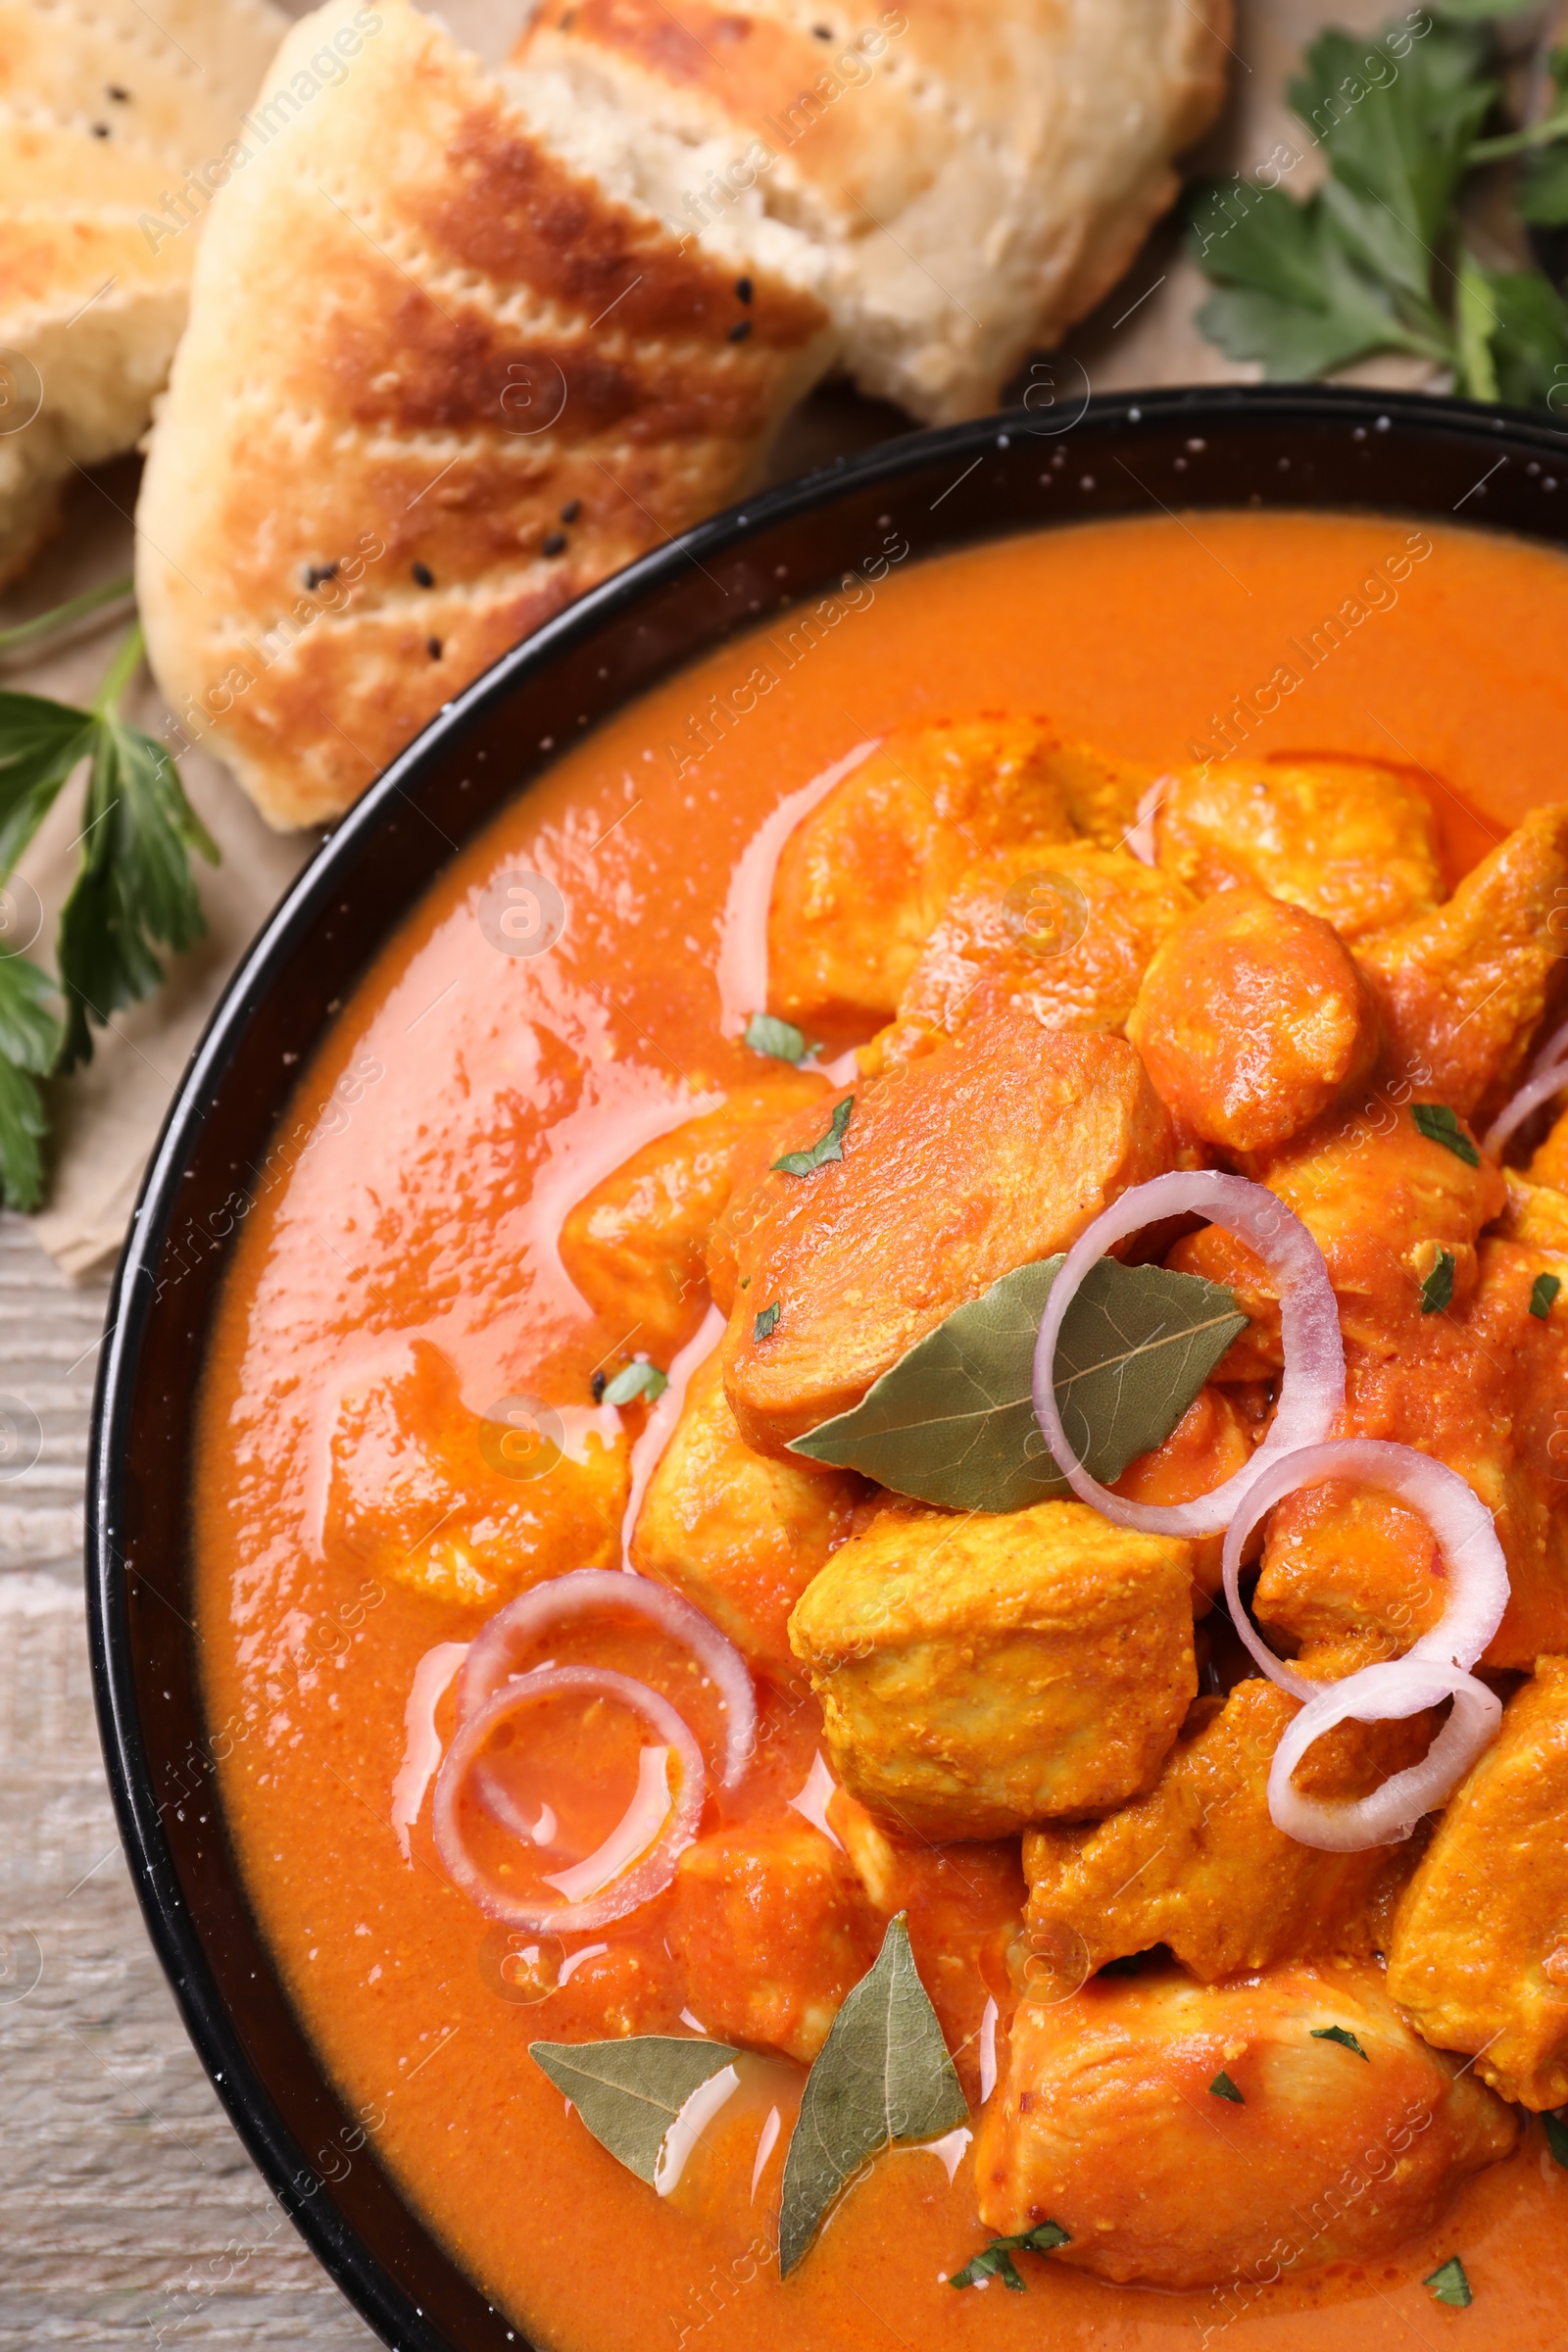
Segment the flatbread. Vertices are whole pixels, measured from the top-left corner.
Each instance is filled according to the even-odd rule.
[[[133,0],[97,0],[92,7],[0,0],[0,586],[18,574],[56,524],[60,487],[72,472],[132,447],[144,430],[186,317],[188,285],[211,186],[224,175],[223,157],[287,22],[267,0],[161,0],[157,22]]]
[[[706,241],[742,193],[758,192],[770,215],[804,229],[821,249],[846,366],[860,388],[936,423],[987,413],[1028,352],[1051,347],[1110,289],[1179,187],[1171,160],[1210,125],[1223,97],[1232,0],[918,0],[848,10],[816,0],[546,0],[513,53],[516,69],[560,87],[581,120],[619,110],[693,143],[691,167],[671,222]],[[1040,404],[1060,411],[1061,388],[1041,381]]]
[[[336,815],[461,686],[590,585],[741,493],[760,473],[775,425],[836,358],[837,338],[813,285],[821,270],[807,239],[748,206],[700,246],[662,225],[687,154],[624,122],[574,125],[495,77],[405,0],[333,0],[289,34],[273,74],[289,89],[317,53],[344,55],[347,74],[303,101],[226,185],[201,243],[187,330],[157,420],[138,512],[138,593],[153,666],[187,738],[210,737],[271,823],[297,826]]]

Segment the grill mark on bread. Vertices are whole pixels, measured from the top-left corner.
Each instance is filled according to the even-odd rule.
[[[771,425],[832,355],[827,312],[758,258],[684,249],[651,209],[608,195],[533,129],[520,107],[434,24],[397,0],[382,0],[383,26],[339,96],[325,93],[251,162],[216,213],[199,265],[211,282],[182,350],[145,479],[139,558],[149,647],[174,709],[220,745],[273,822],[304,823],[340,809],[463,683],[604,575],[735,496],[756,472]],[[332,607],[300,602],[302,566],[335,561],[368,538],[379,551]],[[383,170],[387,122],[396,122],[410,160],[394,180]],[[577,509],[569,546],[543,553],[566,507]],[[416,560],[440,585],[415,594],[408,583]],[[295,32],[273,71],[283,80],[305,36]],[[293,302],[293,286],[330,289],[330,301]],[[742,311],[755,329],[743,345],[728,340]],[[539,386],[566,395],[554,420]],[[536,405],[502,402],[520,381]]]
[[[472,113],[446,150],[450,177],[410,210],[430,238],[486,276],[522,282],[594,318],[614,302],[617,331],[662,335],[680,326],[721,344],[737,317],[733,270],[678,248],[655,219],[618,204],[542,150],[519,122],[514,132],[498,136],[495,124]],[[819,330],[823,312],[814,297],[786,288],[776,277],[759,275],[754,309],[756,338],[777,349],[798,345]]]

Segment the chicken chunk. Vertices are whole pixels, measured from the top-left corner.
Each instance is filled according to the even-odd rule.
[[[1391,1440],[1433,1454],[1462,1475],[1492,1511],[1508,1568],[1511,1594],[1501,1626],[1484,1655],[1488,1666],[1530,1669],[1542,1653],[1568,1649],[1568,1298],[1540,1317],[1531,1311],[1536,1279],[1552,1261],[1518,1242],[1488,1239],[1481,1244],[1475,1287],[1461,1313],[1416,1316],[1395,1354],[1354,1347],[1348,1353],[1346,1407],[1335,1434]],[[1440,1615],[1447,1588],[1434,1541],[1419,1518],[1392,1500],[1326,1485],[1290,1495],[1272,1513],[1254,1606],[1270,1628],[1307,1645],[1356,1646],[1358,1658],[1403,1652]],[[1306,1660],[1318,1672],[1322,1649]]]
[[[1335,1480],[1287,1496],[1270,1517],[1253,1608],[1266,1637],[1289,1644],[1306,1656],[1308,1672],[1353,1658],[1357,1665],[1399,1655],[1441,1619],[1446,1595],[1437,1540],[1421,1516],[1387,1495]]]
[[[613,1408],[548,1407],[535,1416],[527,1399],[508,1399],[491,1415],[476,1414],[463,1402],[454,1366],[429,1342],[416,1340],[400,1363],[368,1373],[342,1396],[329,1441],[323,1535],[329,1552],[339,1544],[375,1573],[436,1600],[491,1610],[535,1583],[574,1568],[614,1564],[630,1481],[628,1450]]]
[[[753,1664],[785,1681],[797,1673],[787,1634],[788,1615],[810,1581],[852,1532],[866,1490],[864,1481],[850,1473],[811,1474],[794,1463],[757,1454],[741,1439],[723,1390],[717,1353],[706,1359],[691,1375],[682,1416],[651,1479],[633,1535],[630,1554],[634,1567],[686,1594],[733,1641]]]
[[[1273,1192],[1301,1219],[1323,1251],[1348,1341],[1381,1355],[1393,1355],[1423,1333],[1422,1286],[1443,1250],[1452,1258],[1453,1299],[1462,1305],[1478,1280],[1477,1237],[1504,1206],[1507,1189],[1494,1163],[1483,1157],[1477,1165],[1421,1132],[1409,1107],[1379,1099],[1370,1106],[1356,1102],[1332,1110],[1286,1146],[1250,1157],[1245,1172]],[[1277,1329],[1277,1303],[1267,1272],[1251,1252],[1212,1226],[1179,1243],[1168,1255],[1171,1266],[1239,1287],[1239,1298],[1258,1328],[1240,1336],[1250,1363]],[[1234,1349],[1220,1366],[1220,1378],[1235,1373]]]
[[[1299,1703],[1268,1681],[1240,1683],[1226,1697],[1198,1700],[1152,1791],[1098,1824],[1037,1827],[1024,1838],[1030,1948],[1050,1954],[1066,1942],[1082,1947],[1086,1972],[1162,1942],[1200,1980],[1211,1982],[1307,1953],[1370,1951],[1367,1907],[1388,1859],[1384,1849],[1339,1855],[1307,1847],[1273,1827],[1265,1787],[1275,1748]],[[1313,1745],[1294,1778],[1298,1788],[1320,1798],[1360,1796],[1424,1754],[1436,1726],[1425,1716],[1416,1724],[1345,1725]]]
[[[1372,761],[1319,756],[1308,761],[1296,757],[1250,762],[1228,760],[1206,771],[1187,770],[1170,778],[1154,819],[1158,862],[1202,898],[1236,888],[1260,890],[1318,915],[1348,941],[1433,911],[1446,895],[1431,804],[1414,771]]]
[[[1139,808],[1154,778],[1154,770],[1120,759],[1081,740],[1062,739],[1050,735],[1044,754],[1063,794],[1071,820],[1081,834],[1101,849],[1124,849],[1137,824]]]
[[[1127,854],[1079,844],[1046,852],[1028,844],[999,854],[969,868],[927,943],[900,1000],[897,1020],[859,1054],[865,1076],[925,1051],[980,1013],[1016,1000],[1033,1009],[1044,1027],[1089,1032],[1124,1030],[1150,956],[1194,903],[1188,891]]]
[[[689,2007],[711,2035],[773,2049],[807,2064],[817,2055],[845,1997],[876,1958],[883,1927],[843,1853],[819,1832],[799,1822],[749,1824],[703,1839],[683,1852],[676,1867],[674,1918],[669,1940],[684,1962]]]
[[[1389,1989],[1428,2040],[1446,2049],[1476,2053],[1476,2071],[1506,2097],[1536,2111],[1568,2103],[1568,1657],[1542,1658],[1536,1676],[1508,1702],[1499,1736],[1455,1791],[1396,1913],[1389,1962]]]
[[[1025,1894],[1017,1838],[944,1844],[890,1836],[887,1825],[842,1789],[835,1789],[825,1811],[826,1828],[838,1837],[872,1904],[885,1919],[905,1912],[919,1973],[934,2005],[967,2096],[977,2105],[981,2094],[979,2043],[989,2005],[1009,1998],[1008,1961],[1020,1930]]]
[[[1378,1045],[1377,1013],[1370,990],[1339,938],[1321,918],[1253,892],[1229,891],[1207,902],[1170,931],[1150,961],[1127,1029],[1163,1100],[1182,1128],[1229,1151],[1250,1152],[1278,1147],[1306,1126],[1372,1067]]]
[[[1199,1986],[1170,1968],[1090,1982],[1075,1997],[1051,2007],[1021,2006],[1011,2023],[1004,2082],[983,2114],[974,2160],[981,2216],[989,2230],[1013,2235],[1051,2219],[1070,2236],[1053,2258],[1110,2279],[1176,2288],[1260,2280],[1383,2254],[1434,2226],[1463,2180],[1509,2155],[1519,2134],[1516,2120],[1493,2093],[1416,2037],[1392,2005],[1375,1966],[1290,1966],[1219,1986]],[[1330,2034],[1352,2034],[1365,2058]],[[1222,2076],[1238,2096],[1215,2092]]]
[[[817,1576],[791,1617],[791,1642],[820,1699],[832,1767],[850,1793],[908,1835],[987,1839],[1048,1816],[1098,1813],[1152,1786],[1195,1690],[1189,1546],[1120,1529],[1078,1502],[1049,1501],[1012,1514],[960,1516],[906,1503],[886,1507]]]
[[[1524,1243],[1542,1251],[1549,1269],[1568,1277],[1568,1267],[1555,1262],[1568,1258],[1568,1194],[1549,1181],[1524,1177],[1511,1168],[1502,1170],[1507,1199],[1494,1227],[1499,1236]]]
[[[729,1194],[739,1150],[750,1137],[766,1132],[830,1090],[824,1076],[780,1065],[732,1092],[721,1107],[688,1122],[643,1147],[572,1207],[562,1228],[558,1249],[566,1273],[595,1312],[663,1367],[700,1327],[708,1302],[704,1250]]]
[[[820,1036],[860,1036],[891,1017],[922,947],[965,869],[997,848],[1019,842],[1047,845],[1072,839],[1074,829],[1048,737],[1028,722],[999,718],[895,732],[821,802],[787,840],[776,870],[768,920],[769,1008]]]
[[[1568,1109],[1559,1114],[1541,1145],[1532,1155],[1527,1172],[1529,1181],[1537,1185],[1549,1187],[1560,1192],[1568,1187]]]
[[[775,1167],[726,1220],[738,1267],[737,1303],[724,1346],[725,1386],[743,1437],[761,1451],[774,1451],[850,1406],[919,1339],[1008,1270],[1064,1249],[1121,1191],[1169,1167],[1175,1146],[1170,1124],[1133,1049],[1122,1040],[1047,1032],[1026,1008],[1010,1007],[970,1022],[958,1039],[859,1088],[842,1130],[841,1156],[803,1174]],[[831,1135],[825,1105],[781,1134],[781,1143],[811,1147]]]
[[[1159,1507],[1194,1499],[1217,1489],[1246,1465],[1263,1434],[1265,1410],[1260,1397],[1207,1384],[1160,1446],[1132,1462],[1112,1490],[1129,1500]],[[1224,1536],[1216,1535],[1191,1543],[1195,1609],[1200,1614],[1220,1588]]]
[[[1392,1054],[1406,1066],[1430,1073],[1430,1094],[1465,1116],[1497,1101],[1520,1075],[1536,1029],[1562,997],[1563,952],[1568,945],[1568,803],[1540,807],[1461,881],[1447,905],[1361,943],[1357,954],[1378,997]]]

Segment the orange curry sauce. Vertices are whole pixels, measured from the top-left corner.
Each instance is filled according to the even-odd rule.
[[[1277,2283],[1176,2293],[1113,2287],[1055,2264],[1028,2262],[1029,2292],[954,2291],[944,2279],[985,2242],[966,2155],[952,2180],[929,2151],[891,2152],[849,2194],[788,2282],[768,2259],[787,2129],[753,2184],[767,2107],[797,2095],[800,2071],[769,2060],[662,2201],[599,2147],[525,2054],[531,2038],[593,2038],[617,2009],[662,2031],[660,1909],[565,1943],[604,1946],[543,2000],[521,2001],[499,1968],[497,1933],[445,1879],[430,1839],[428,1798],[405,1858],[389,1817],[415,1666],[436,1642],[467,1641],[485,1615],[368,1575],[364,1559],[318,1534],[331,1398],[350,1370],[412,1334],[440,1348],[473,1409],[518,1392],[584,1408],[591,1373],[624,1338],[588,1312],[552,1247],[564,1210],[631,1150],[760,1066],[719,1024],[724,915],[736,862],[783,799],[894,724],[1012,711],[1154,767],[1221,752],[1214,720],[1245,708],[1250,752],[1336,752],[1408,762],[1427,770],[1455,874],[1538,799],[1561,795],[1568,734],[1568,563],[1520,543],[1393,518],[1203,514],[1057,530],[893,570],[792,666],[781,628],[733,644],[590,735],[455,861],[378,958],[304,1075],[280,1131],[276,1181],[243,1226],[207,1365],[195,1514],[198,1626],[210,1717],[233,1740],[221,1786],[246,1886],[294,2001],[343,2097],[411,2201],[519,2328],[565,2352],[930,2347],[1269,2345],[1420,2347],[1457,2327],[1471,2351],[1560,2346],[1567,2184],[1533,2122],[1514,2157],[1469,2183],[1436,2234],[1365,2267],[1340,2264]],[[950,1936],[972,1952],[1021,1889],[993,1848],[952,1848],[910,1922],[927,1982]],[[488,879],[509,867],[543,870],[566,902],[564,937],[534,958],[497,953],[474,915]],[[729,1816],[800,1789],[817,1746],[809,1702],[767,1708],[757,1767]],[[682,774],[671,752],[715,692],[727,703],[760,662],[781,680]],[[972,1980],[937,1997],[974,2097],[973,2037],[987,1986]],[[1461,2251],[1476,2300],[1462,2315],[1434,2306],[1422,2276]],[[1351,598],[1361,617],[1311,666],[1311,636]],[[1427,549],[1381,586],[1372,602],[1361,583],[1411,546]],[[1268,691],[1283,664],[1302,682]]]

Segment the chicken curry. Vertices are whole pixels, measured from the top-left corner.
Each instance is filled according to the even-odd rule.
[[[203,1678],[239,1866],[286,1985],[355,2122],[318,2162],[330,2178],[373,2156],[520,2331],[561,2349],[800,2347],[1245,2343],[1396,2346],[1449,2325],[1511,2352],[1561,2343],[1558,2245],[1568,2205],[1568,565],[1503,538],[1385,518],[1239,514],[1075,526],[904,568],[894,530],[839,590],[710,658],[586,737],[451,866],[380,956],[304,1074],[239,1237],[207,1357],[194,1527]]]

